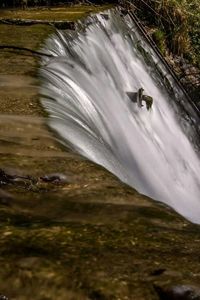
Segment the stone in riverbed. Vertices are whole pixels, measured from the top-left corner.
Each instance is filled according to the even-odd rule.
[[[41,180],[44,182],[51,183],[62,184],[69,183],[69,180],[65,174],[59,173],[54,173],[46,175],[40,177],[40,181]]]
[[[1,168],[0,170],[0,185],[5,185],[11,182],[12,175],[11,177],[10,175],[5,173]]]
[[[2,295],[0,295],[0,300],[8,300],[8,298],[6,296]]]
[[[184,285],[175,285],[177,286],[165,287],[155,286],[155,290],[156,290],[161,300],[200,300],[200,288],[194,286]]]

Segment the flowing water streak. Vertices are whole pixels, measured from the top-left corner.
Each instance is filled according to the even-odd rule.
[[[79,31],[73,32],[59,32],[48,39],[44,51],[55,56],[50,59],[44,58],[40,73],[43,79],[41,91],[43,105],[49,113],[49,124],[59,135],[63,143],[71,147],[87,158],[103,166],[122,180],[142,193],[166,203],[193,222],[200,223],[200,187],[198,175],[200,174],[200,163],[194,146],[187,136],[189,135],[194,143],[195,135],[193,128],[196,122],[194,117],[190,118],[185,114],[181,119],[177,113],[179,109],[175,101],[182,103],[184,99],[181,91],[174,84],[173,95],[169,94],[160,77],[154,69],[141,54],[141,44],[147,50],[152,61],[157,64],[158,60],[155,54],[143,41],[139,42],[137,38],[141,38],[128,17],[125,23],[117,12],[109,11],[106,17],[102,15],[92,16],[85,22],[79,24]],[[147,111],[145,107],[138,108],[136,103],[132,103],[125,92],[136,92],[140,87],[144,88],[145,94],[153,96],[154,101],[152,111]],[[173,81],[168,75],[168,83],[173,85]],[[166,72],[162,66],[162,72]]]

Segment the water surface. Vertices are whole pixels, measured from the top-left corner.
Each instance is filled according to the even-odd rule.
[[[47,40],[45,51],[55,57],[51,59],[44,58],[41,74],[43,81],[41,91],[43,97],[42,102],[45,108],[49,113],[49,125],[59,136],[62,143],[69,146],[82,155],[107,169],[119,177],[122,181],[135,188],[141,193],[168,204],[181,214],[194,222],[200,223],[200,185],[199,181],[200,167],[196,129],[197,123],[196,115],[182,93],[155,54],[142,39],[129,18],[124,21],[116,11],[111,11],[106,16],[101,14],[89,18],[78,26],[79,32],[59,32]],[[152,109],[148,112],[145,107],[139,108],[136,103],[132,103],[127,95],[127,92],[136,92],[140,87],[144,88],[146,94],[152,96],[154,100]],[[160,67],[159,71],[167,77],[168,89],[156,69],[156,64]]]

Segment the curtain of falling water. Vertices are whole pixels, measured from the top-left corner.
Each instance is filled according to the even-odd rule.
[[[43,107],[49,112],[49,124],[58,134],[62,142],[92,161],[103,166],[122,180],[142,193],[171,206],[178,212],[194,222],[200,223],[200,185],[198,176],[200,172],[200,164],[195,143],[196,134],[194,129],[196,120],[194,116],[190,117],[180,109],[179,104],[187,101],[168,75],[168,84],[173,92],[169,93],[155,67],[158,63],[163,74],[166,72],[153,51],[142,40],[128,17],[124,22],[117,11],[111,11],[104,15],[92,16],[84,22],[78,25],[80,31],[72,32],[59,32],[48,39],[44,50],[55,57],[43,60],[41,70],[42,83],[41,90]],[[136,92],[140,87],[144,87],[144,93],[154,98],[152,109],[148,112],[145,106],[139,108],[136,103],[131,102],[126,92]],[[194,112],[189,107],[190,114]]]

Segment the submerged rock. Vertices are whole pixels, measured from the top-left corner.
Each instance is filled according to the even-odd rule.
[[[0,169],[0,185],[5,185],[11,182],[12,178],[12,176],[8,174],[6,174],[4,170]]]
[[[164,288],[157,286],[155,288],[159,296],[160,300],[200,300],[200,290],[198,287],[186,285],[176,285],[178,286],[173,286],[165,288]]]
[[[9,300],[6,296],[2,295],[0,295],[0,300]]]
[[[40,179],[41,180],[44,182],[48,182],[60,184],[69,183],[69,179],[68,178],[65,174],[59,173],[52,173],[52,174],[41,176]]]

